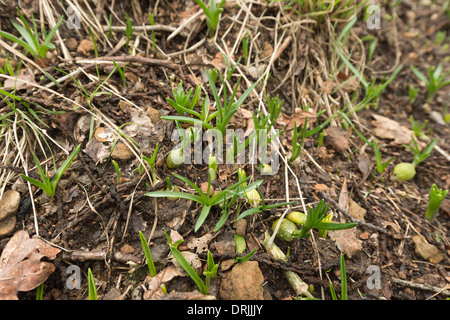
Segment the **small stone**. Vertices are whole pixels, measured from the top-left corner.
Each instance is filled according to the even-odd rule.
[[[126,73],[124,75],[126,79],[131,81],[134,82],[138,82],[139,80],[138,75],[137,77],[134,73],[130,72],[124,72]]]
[[[94,137],[98,142],[102,143],[109,142],[113,141],[113,133],[108,129],[104,127],[97,127],[94,133]]]
[[[2,220],[7,217],[11,215],[15,215],[19,207],[20,203],[20,193],[16,191],[9,190],[5,192],[0,200],[0,220]]]
[[[135,250],[134,249],[131,245],[126,244],[124,245],[120,248],[120,251],[125,254],[130,254],[134,253]]]
[[[220,298],[224,300],[264,300],[264,295],[263,286],[264,278],[257,261],[249,261],[236,264],[233,268],[221,282],[220,291]]]
[[[128,108],[132,107],[132,104],[129,102],[124,100],[120,100],[118,104],[118,105],[121,110],[125,112]]]
[[[398,273],[398,277],[403,280],[405,280],[407,278],[404,272],[400,271]]]
[[[152,122],[152,123],[156,123],[161,120],[160,119],[161,115],[160,116],[160,111],[154,108],[149,106],[146,111],[147,113],[147,114]]]
[[[247,221],[245,219],[241,219],[236,222],[236,232],[239,236],[240,235],[244,236],[246,232]]]
[[[90,54],[90,52],[94,51],[95,47],[94,48],[94,44],[91,40],[83,39],[82,39],[77,49],[77,52],[85,56],[89,56]]]
[[[412,237],[412,239],[415,244],[415,253],[417,254],[424,259],[425,259],[432,263],[440,263],[444,258],[444,257],[439,251],[437,247],[424,241],[421,236],[415,235],[417,236]]]
[[[0,238],[1,238],[10,234],[14,231],[17,219],[15,215],[12,215],[0,221]]]
[[[360,239],[365,240],[369,239],[370,235],[368,232],[364,232],[359,235]]]
[[[203,193],[207,194],[208,188],[208,182],[203,182],[200,187]],[[213,186],[211,184],[209,190],[210,195],[212,195],[214,192]]]
[[[118,142],[115,146],[111,154],[111,158],[118,160],[124,161],[131,160],[134,156],[134,155],[128,147],[122,142]]]
[[[73,52],[76,51],[76,50],[78,46],[78,41],[74,38],[69,38],[66,42],[65,44],[69,51]]]
[[[224,271],[229,270],[235,263],[236,262],[232,259],[228,259],[228,260],[223,261],[220,265],[221,270]]]

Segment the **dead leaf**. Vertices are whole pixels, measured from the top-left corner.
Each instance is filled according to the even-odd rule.
[[[349,93],[353,92],[358,89],[359,85],[358,81],[355,76],[349,76],[342,72],[339,72],[337,78],[341,85],[342,89]]]
[[[85,149],[82,151],[84,152],[92,159],[93,159],[95,163],[103,163],[109,157],[110,153],[110,147],[99,142],[95,139],[91,139],[87,144]]]
[[[363,153],[358,156],[358,168],[363,176],[361,180],[360,184],[366,180],[370,173],[371,163],[369,156],[367,154]]]
[[[27,89],[33,85],[31,84],[35,84],[34,77],[32,73],[27,70],[29,69],[23,68],[19,71],[19,74],[15,77],[6,79],[5,81],[2,89],[7,90],[12,90],[15,88],[16,90]]]
[[[358,205],[356,202],[351,199],[350,198],[348,213],[353,217],[359,220],[364,221],[365,221],[364,219],[366,212],[366,210]]]
[[[337,126],[331,126],[326,129],[324,133],[324,143],[328,146],[339,152],[341,152],[349,148],[350,148],[349,136],[349,132],[348,132],[342,128]]]
[[[410,144],[412,140],[411,139],[412,134],[413,136],[413,131],[401,125],[397,122],[389,118],[380,115],[372,114],[372,115],[376,120],[371,122],[374,127],[373,134],[380,138],[385,138],[391,140],[393,140],[391,144],[397,145]]]
[[[331,94],[335,88],[336,86],[334,82],[332,81],[327,80],[322,84],[321,89],[320,89],[322,93],[327,94]]]
[[[0,300],[18,300],[17,293],[20,291],[29,291],[37,287],[45,281],[55,271],[55,267],[52,263],[40,261],[45,257],[52,261],[60,251],[60,250],[49,245],[43,241],[37,238],[30,238],[26,231],[22,230],[16,233],[9,241],[3,250],[0,260]]]
[[[177,268],[172,265],[167,267],[160,272],[154,277],[149,276],[145,279],[144,283],[147,287],[147,291],[143,295],[144,300],[153,300],[162,298],[165,295],[161,288],[161,285],[166,283],[170,281],[174,278],[178,276],[185,276],[186,274],[182,272]]]
[[[308,123],[309,125],[315,122],[317,118],[317,114],[313,111],[305,111],[300,108],[297,108],[294,114],[290,116],[283,114],[280,115],[277,122],[283,124],[283,125],[287,125],[286,130],[292,130],[294,126],[294,122],[295,122],[297,127],[304,124],[306,118],[308,118]]]
[[[362,246],[361,247],[362,241],[356,238],[356,227],[351,229],[339,230],[333,231],[331,230],[327,232],[330,237],[330,239],[336,242],[336,245],[340,251],[344,253],[350,258],[355,254],[361,250]],[[347,184],[345,179],[343,184],[339,198],[338,204],[344,209],[348,211],[350,206],[349,203]]]
[[[439,251],[437,247],[427,242],[421,236],[417,235],[412,237],[412,239],[415,244],[415,250],[416,254],[432,263],[440,263],[444,258],[444,257]]]
[[[362,241],[356,238],[356,228],[343,230],[333,231],[328,231],[331,240],[335,241],[337,246],[340,251],[344,253],[350,258],[355,254],[360,251],[362,247],[361,245]]]
[[[314,187],[315,191],[317,192],[324,191],[328,191],[329,189],[326,185],[322,184],[316,184]]]
[[[208,233],[203,236],[199,238],[194,238],[187,241],[186,246],[190,249],[195,249],[197,254],[199,254],[207,251],[208,249],[208,243],[212,238],[212,234]]]

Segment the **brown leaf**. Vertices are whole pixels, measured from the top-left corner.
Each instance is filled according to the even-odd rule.
[[[440,253],[437,247],[429,243],[419,235],[417,235],[412,237],[412,239],[415,244],[415,253],[432,263],[440,263],[444,258],[443,254]]]
[[[338,76],[337,77],[341,85],[342,89],[349,93],[354,92],[359,86],[358,80],[357,80],[355,76],[352,76],[350,77],[342,72],[339,72]]]
[[[358,168],[363,176],[360,183],[364,182],[366,180],[370,173],[371,164],[369,156],[367,154],[363,153],[358,156]]]
[[[147,290],[144,294],[143,298],[146,300],[153,300],[163,298],[164,294],[161,288],[161,285],[166,283],[170,281],[174,278],[180,276],[185,276],[185,274],[179,270],[174,266],[169,266],[164,269],[160,272],[154,277],[148,276],[147,277],[144,282],[147,286]]]
[[[314,123],[315,122],[317,118],[317,114],[313,111],[305,111],[300,108],[297,108],[294,114],[290,116],[284,115],[286,114],[281,114],[278,119],[277,122],[287,126],[286,130],[292,130],[294,126],[294,122],[295,122],[297,127],[304,124],[306,118],[308,118],[308,124]]]
[[[351,199],[350,198],[348,213],[353,217],[359,220],[364,221],[365,213],[366,215],[366,210],[358,205],[356,202]]]
[[[373,114],[372,116],[376,119],[371,123],[374,127],[373,134],[380,138],[384,138],[392,140],[392,144],[396,145],[411,144],[411,138],[413,131],[407,128],[402,126],[397,122],[384,116]]]
[[[326,129],[324,133],[324,141],[326,145],[332,148],[337,151],[341,152],[349,148],[350,146],[349,138],[349,134],[347,131],[340,127],[336,126],[331,126]]]
[[[60,250],[49,245],[43,241],[37,238],[30,238],[26,231],[21,230],[16,233],[9,241],[3,250],[0,260],[0,300],[18,300],[17,293],[20,291],[29,291],[37,287],[44,282],[55,269],[52,263],[40,261],[45,257],[51,260],[55,259]]]
[[[362,247],[361,245],[362,241],[356,238],[356,228],[343,230],[329,231],[328,232],[329,237],[330,235],[330,239],[336,242],[336,245],[340,251],[344,253],[350,258],[356,253],[360,251]],[[349,202],[347,186],[346,180],[344,180],[343,186],[340,194],[338,203],[340,206],[348,211],[350,206],[349,207]]]

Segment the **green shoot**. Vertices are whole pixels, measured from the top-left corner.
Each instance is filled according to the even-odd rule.
[[[214,155],[210,154],[208,160],[208,173],[210,177],[211,181],[213,181],[217,179],[217,167],[218,169],[216,157]]]
[[[215,84],[211,76],[211,72],[206,69],[206,73],[210,86],[210,88],[213,94],[217,109],[216,128],[224,135],[228,126],[229,122],[233,116],[244,102],[251,92],[256,86],[257,84],[256,82],[252,85],[241,95],[237,101],[234,101],[240,83],[241,77],[237,82],[233,91],[229,99],[227,95],[227,90],[225,84],[223,87],[223,105],[220,98]]]
[[[156,53],[156,39],[154,30],[151,31],[152,43],[152,47],[153,53]],[[154,26],[154,17],[152,13],[150,11],[149,14],[150,25]]]
[[[443,201],[447,195],[448,194],[448,190],[444,190],[440,189],[435,185],[437,184],[433,184],[430,189],[429,196],[429,203],[426,212],[425,216],[429,222],[433,222],[436,216]]]
[[[127,79],[125,78],[126,66],[125,64],[123,68],[121,68],[113,59],[113,62],[122,79],[122,83],[123,87],[127,87]]]
[[[120,184],[121,176],[121,170],[119,166],[115,160],[112,160],[112,163],[115,169],[116,173],[116,179],[118,184]]]
[[[159,142],[158,142],[153,153],[151,158],[149,158],[145,156],[142,157],[148,164],[150,168],[150,172],[152,180],[152,184],[155,185],[159,182],[160,182],[160,178],[158,176],[156,172],[155,166],[156,162],[156,158],[159,147]]]
[[[323,222],[328,213],[329,204],[321,200],[315,209],[309,207],[305,222],[299,231],[294,231],[293,238],[304,238],[310,235],[310,231],[314,228],[325,230],[338,230],[349,229],[355,227],[358,223],[341,223]]]
[[[408,89],[408,105],[412,105],[416,98],[417,94],[419,91],[419,89],[415,89],[413,85],[411,84]]]
[[[242,257],[238,256],[235,258],[235,262],[238,263],[243,263],[251,259],[256,252],[256,249],[254,249],[254,250]]]
[[[184,192],[180,192],[156,191],[147,193],[144,195],[151,197],[176,197],[194,201],[199,203],[203,206],[194,228],[195,232],[197,232],[208,216],[212,207],[231,197],[232,195],[231,191],[237,191],[237,195],[243,196],[245,192],[247,192],[256,188],[264,181],[261,180],[257,181],[244,188],[237,188],[247,181],[250,177],[240,181],[217,193],[212,196],[209,194],[210,186],[210,179],[209,177],[207,195],[196,185],[193,182],[186,178],[177,174],[173,173],[174,176],[187,184],[195,190],[199,194],[197,195]]]
[[[229,60],[225,54],[223,54],[224,60],[226,64],[226,79],[228,82],[231,78],[236,68],[240,61],[241,57],[240,56],[238,60],[232,67]],[[214,81],[214,78],[213,79]]]
[[[30,26],[24,17],[21,13],[17,7],[17,11],[22,22],[23,26],[13,21],[11,21],[14,27],[20,34],[25,40],[24,41],[9,33],[0,30],[0,35],[10,40],[15,42],[21,46],[32,55],[34,59],[41,58],[45,58],[47,53],[49,49],[52,50],[56,49],[55,45],[51,42],[53,37],[63,20],[64,16],[60,17],[52,30],[47,34],[44,27],[41,31],[45,41],[41,43],[37,28],[36,22],[33,15],[32,17],[33,31]]]
[[[442,74],[443,69],[442,64],[440,64],[435,68],[430,66],[427,71],[428,77],[426,76],[414,66],[410,67],[412,71],[421,81],[425,83],[427,90],[427,104],[433,99],[436,94],[438,90],[445,86],[450,84],[450,80],[445,81],[450,72]]]
[[[340,256],[340,266],[341,286],[341,300],[348,300],[347,280],[346,269],[345,261],[343,253],[341,251]],[[338,300],[337,297],[336,293],[332,284],[330,280],[329,286],[330,284],[330,289],[331,295],[333,300]]]
[[[261,205],[248,209],[243,212],[237,217],[236,221],[243,219],[253,214],[260,213],[264,211],[269,210],[280,207],[290,205],[296,203],[294,202],[286,202],[267,205],[264,200],[264,198],[261,193],[259,189],[259,188],[254,189],[259,193],[261,201]]]
[[[306,117],[304,124],[300,127],[300,131],[298,131],[298,128],[295,121],[294,122],[292,146],[292,153],[290,159],[289,157],[289,162],[293,162],[300,156],[302,147],[303,147],[304,142],[304,138],[306,130],[307,123],[307,119]],[[299,138],[301,138],[301,142],[299,144],[298,141]]]
[[[36,296],[36,300],[40,301],[43,300],[44,284],[45,283],[41,283],[37,288]]]
[[[421,125],[420,120],[415,121],[412,115],[411,114],[410,119],[411,126],[414,132],[414,135],[419,139],[425,136],[425,134],[423,131],[424,127],[427,125],[428,121],[429,120],[425,120]]]
[[[31,183],[37,187],[41,189],[51,198],[53,198],[55,194],[56,187],[60,179],[71,163],[75,158],[80,149],[81,145],[78,145],[72,152],[59,169],[55,171],[54,175],[52,179],[50,179],[48,172],[44,172],[35,154],[32,155],[35,161],[38,172],[42,180],[42,182],[30,177],[26,176],[22,174],[20,176],[27,181]]]
[[[218,264],[215,264],[211,253],[208,250],[207,259],[207,267],[204,273],[206,279],[205,283],[193,268],[186,260],[177,247],[183,240],[181,239],[172,244],[170,237],[164,229],[169,246],[170,250],[172,254],[175,259],[191,278],[198,286],[199,290],[202,294],[208,294],[210,283],[210,278],[217,276],[217,272]]]
[[[126,13],[125,12],[126,18],[126,43],[125,45],[128,50],[129,48],[129,43],[133,34],[133,29],[132,22],[128,14]]]
[[[88,292],[89,300],[98,300],[97,293],[96,285],[95,284],[95,280],[92,273],[91,269],[89,267],[88,272]]]
[[[249,39],[249,31],[247,30],[243,38],[242,39],[242,45],[244,60],[246,62],[248,61],[248,57]]]
[[[421,152],[417,142],[413,135],[412,137],[413,145],[414,146],[408,145],[402,145],[412,151],[414,154],[414,158],[412,163],[415,167],[428,158],[438,141],[438,139],[434,139],[430,141],[426,147],[424,148],[422,152]]]
[[[151,253],[147,240],[146,240],[144,235],[140,230],[139,233],[140,239],[144,253],[146,259],[147,265],[149,269],[150,275],[152,277],[156,276],[156,270]]]
[[[197,4],[201,7],[204,12],[206,16],[206,21],[209,32],[209,37],[213,37],[216,31],[220,19],[220,15],[223,11],[223,5],[225,4],[226,0],[221,0],[221,2],[217,5],[215,0],[209,0],[209,8],[206,6],[202,0],[195,0]]]
[[[182,82],[180,82],[176,89],[172,89],[173,97],[174,99],[167,98],[167,102],[181,115],[185,113],[189,113],[189,114],[197,116],[199,119],[204,120],[201,115],[197,112],[193,110],[199,101],[201,92],[201,87],[202,86],[198,85],[195,91],[193,98],[191,100],[192,91],[193,93],[193,87],[185,93],[184,91]]]
[[[378,173],[381,174],[383,173],[385,169],[395,157],[391,157],[390,159],[383,163],[382,159],[382,155],[380,150],[379,149],[378,144],[376,140],[373,141],[372,145],[374,152],[376,161],[376,165]]]

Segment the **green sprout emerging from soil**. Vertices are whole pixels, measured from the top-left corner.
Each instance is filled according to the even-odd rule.
[[[53,198],[55,194],[57,184],[64,173],[70,165],[77,155],[80,149],[81,145],[78,145],[72,152],[59,169],[55,171],[54,176],[50,179],[49,173],[44,171],[41,166],[37,157],[33,153],[33,157],[35,161],[37,169],[42,181],[39,181],[31,177],[21,174],[21,177],[32,184],[41,189],[51,198]]]
[[[437,184],[433,184],[430,189],[429,196],[429,202],[425,215],[428,221],[433,222],[436,216],[443,201],[447,195],[448,194],[448,190],[444,190],[440,189],[435,185]]]
[[[52,50],[56,49],[55,45],[51,42],[55,33],[58,29],[62,22],[65,16],[61,16],[58,20],[53,29],[52,29],[47,33],[44,26],[41,31],[44,38],[43,42],[40,41],[40,36],[37,29],[37,25],[33,15],[32,18],[32,29],[17,7],[17,11],[22,22],[23,26],[13,21],[11,22],[15,28],[25,40],[25,41],[9,33],[0,30],[0,35],[10,40],[15,42],[21,46],[26,50],[32,55],[34,59],[41,58],[45,58],[48,50]]]

